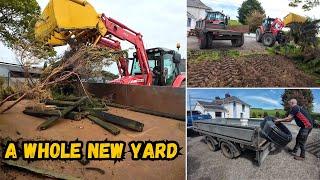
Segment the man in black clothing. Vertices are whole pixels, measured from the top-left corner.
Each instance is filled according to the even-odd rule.
[[[296,156],[293,158],[297,160],[304,160],[305,158],[305,146],[308,136],[312,129],[314,121],[313,120],[310,116],[308,112],[297,104],[297,100],[296,99],[292,99],[288,102],[291,109],[289,114],[288,117],[287,117],[283,119],[279,119],[275,120],[275,123],[282,122],[290,122],[294,119],[296,123],[300,128],[299,132],[296,138],[296,144],[293,150],[289,151]],[[301,152],[300,156],[295,155],[296,154],[298,150],[299,147],[301,150]]]

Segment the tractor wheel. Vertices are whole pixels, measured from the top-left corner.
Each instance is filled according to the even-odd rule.
[[[262,38],[262,33],[259,27],[256,31],[256,40],[257,42],[261,42]]]
[[[272,47],[275,43],[275,38],[272,33],[265,33],[262,38],[262,39],[264,46]]]
[[[206,36],[207,40],[207,48],[212,48],[213,44],[213,35],[208,33]]]
[[[207,40],[206,33],[200,33],[199,38],[200,36],[200,49],[206,49],[208,44]]]
[[[242,36],[237,39],[232,39],[231,42],[233,47],[241,47],[244,43],[244,36],[242,33]]]

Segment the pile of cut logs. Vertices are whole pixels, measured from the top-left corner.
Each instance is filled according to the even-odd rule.
[[[45,130],[54,125],[56,121],[61,118],[65,119],[69,119],[78,121],[87,118],[93,122],[97,124],[111,133],[117,136],[120,132],[120,129],[114,125],[122,126],[121,127],[135,131],[142,132],[143,130],[144,124],[140,122],[130,119],[114,115],[106,112],[108,109],[102,102],[96,99],[90,99],[87,97],[69,97],[62,100],[58,99],[53,100],[47,99],[40,102],[45,104],[44,108],[42,107],[26,107],[23,113],[32,116],[46,118],[46,121],[39,125],[37,129],[40,130]]]

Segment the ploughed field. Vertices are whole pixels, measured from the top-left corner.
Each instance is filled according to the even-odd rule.
[[[198,51],[192,51],[188,53],[188,62],[187,66],[188,70],[188,86],[191,87],[318,87],[320,84],[316,83],[318,79],[314,76],[307,73],[299,69],[297,65],[291,60],[280,55],[264,54],[255,54],[240,56],[221,55],[218,57],[203,56],[199,59],[201,55],[201,51],[197,50]]]

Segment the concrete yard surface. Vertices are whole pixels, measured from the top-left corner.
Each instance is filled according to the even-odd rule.
[[[46,130],[42,131],[36,130],[37,126],[42,123],[45,119],[29,116],[22,113],[26,105],[31,105],[32,101],[22,101],[9,111],[0,115],[0,138],[10,137],[14,140],[21,138],[29,140],[40,140],[73,141],[78,139],[84,142],[91,141],[101,141],[105,140],[114,141],[125,141],[127,144],[131,141],[144,141],[153,140],[157,141],[166,140],[170,140],[177,141],[183,149],[181,151],[183,155],[178,156],[175,160],[171,161],[132,161],[130,153],[126,153],[126,159],[120,162],[104,160],[100,161],[91,161],[88,165],[84,166],[77,161],[62,161],[58,160],[52,161],[35,161],[28,163],[24,162],[30,166],[36,167],[74,176],[84,179],[176,179],[185,179],[185,123],[181,121],[145,114],[117,108],[110,108],[109,113],[128,118],[144,123],[144,128],[143,132],[136,132],[122,128],[116,125],[121,131],[119,135],[115,136],[87,119],[76,121],[61,119],[53,126]],[[4,177],[4,179],[38,179],[42,178],[13,168],[3,168],[0,169],[0,177]],[[99,168],[105,171],[104,176],[95,171],[86,170],[86,167],[94,167]]]
[[[286,147],[280,151],[272,152],[269,154],[260,167],[254,162],[255,154],[253,151],[245,150],[237,159],[228,159],[222,154],[221,150],[214,152],[209,150],[208,146],[203,141],[204,136],[198,136],[188,137],[187,142],[188,155],[187,156],[187,175],[188,179],[229,180],[237,179],[268,180],[286,179],[295,180],[307,179],[310,180],[316,180],[320,179],[320,159],[313,155],[307,152],[305,161],[300,161],[294,160],[293,156],[287,152],[288,148],[292,149],[295,144],[295,138],[299,129],[296,125],[288,125],[288,126],[292,133],[293,139]],[[310,135],[309,135],[307,144],[317,141],[320,137],[320,129],[313,129]]]

